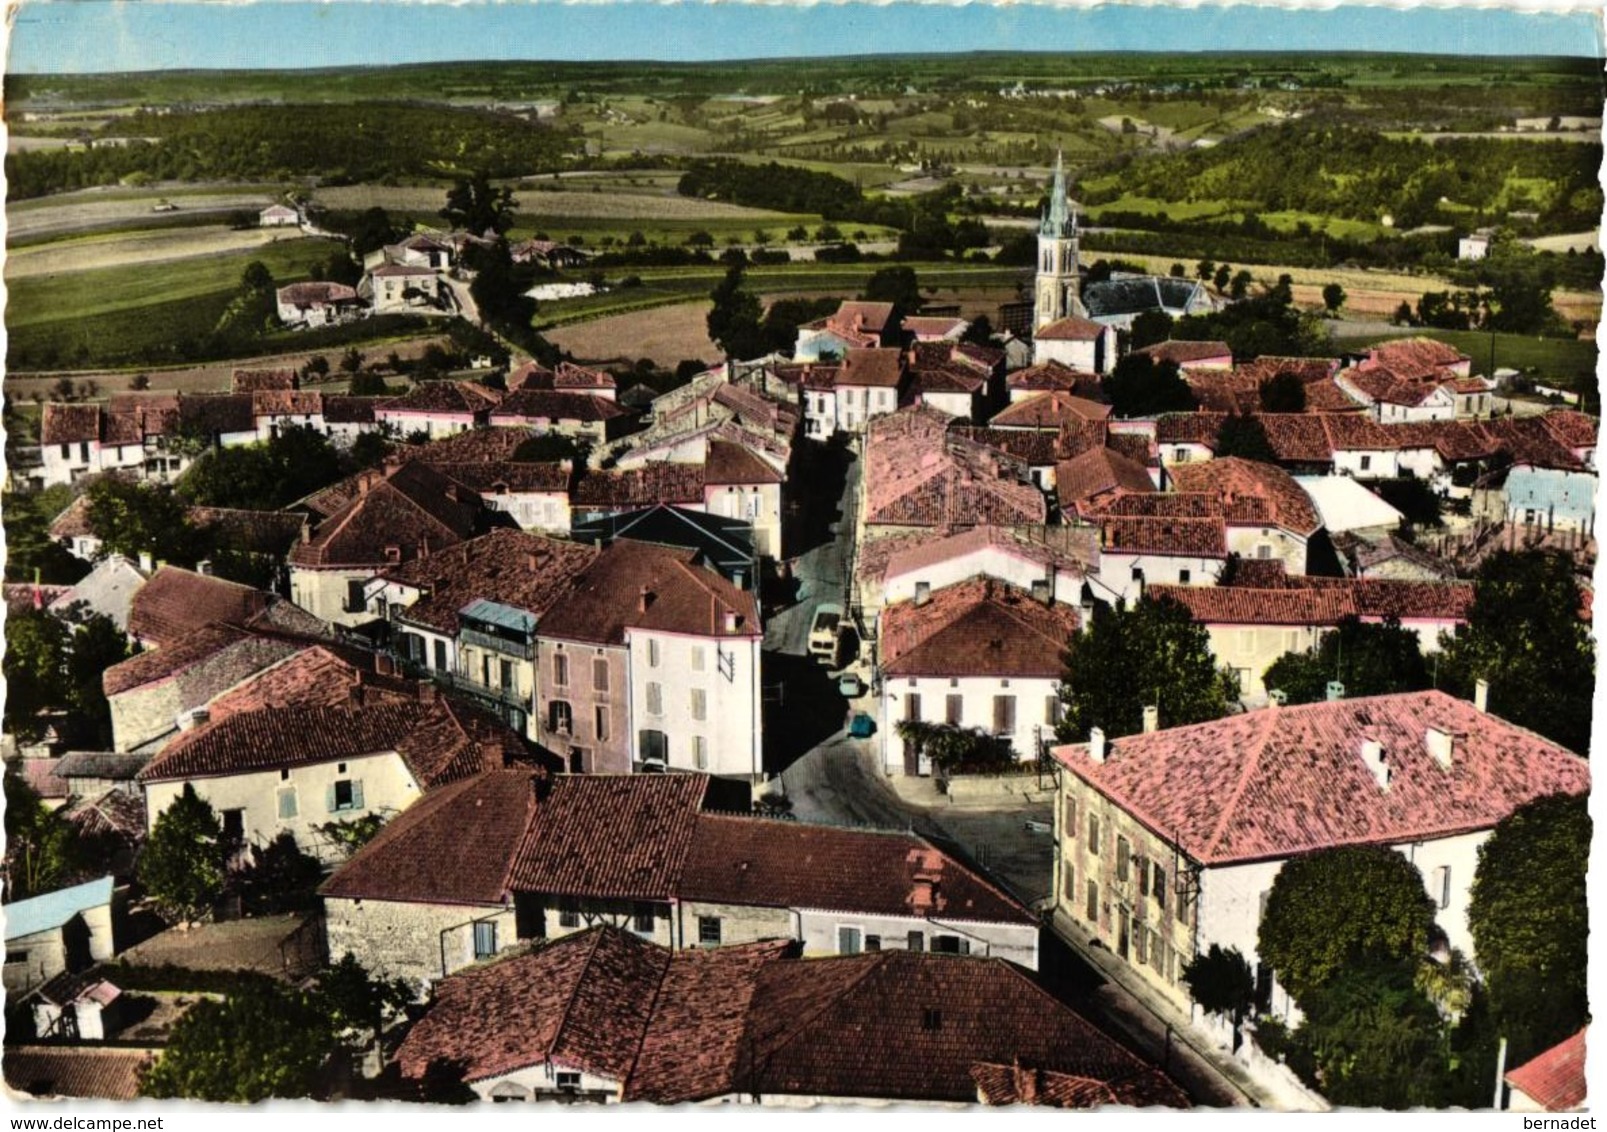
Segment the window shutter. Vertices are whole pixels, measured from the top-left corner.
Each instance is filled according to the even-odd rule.
[[[363,785],[359,779],[352,782],[352,805],[354,809],[362,809],[364,805]]]
[[[285,789],[278,792],[278,817],[282,820],[293,818],[297,816],[296,795],[294,789]]]
[[[326,810],[331,813],[336,812],[337,806],[335,786],[332,782],[326,788]]]

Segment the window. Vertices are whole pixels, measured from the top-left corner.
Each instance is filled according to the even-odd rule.
[[[239,844],[245,840],[245,809],[224,809],[221,813],[222,821],[222,841],[231,844]]]
[[[282,821],[293,819],[298,816],[297,796],[294,786],[278,789],[277,796],[277,817]]]
[[[71,447],[69,443],[64,443],[60,445],[60,457],[65,460],[71,459]]]
[[[931,943],[931,951],[934,953],[964,955],[970,955],[970,941],[955,935],[940,934],[933,937]]]
[[[1125,882],[1129,880],[1130,864],[1130,845],[1127,839],[1119,835],[1116,839],[1116,876],[1118,881]]]
[[[703,721],[707,718],[706,690],[699,688],[695,688],[690,690],[690,706],[691,716],[694,721]]]
[[[514,690],[514,672],[512,662],[507,659],[499,659],[499,666],[500,688],[506,692]]]
[[[1077,800],[1071,796],[1065,797],[1062,821],[1063,827],[1063,835],[1069,839],[1075,839],[1077,835]]]
[[[649,638],[647,642],[647,653],[648,665],[651,667],[658,667],[660,663],[660,647],[659,642],[655,639]]]
[[[1135,962],[1141,965],[1147,964],[1149,956],[1148,947],[1148,931],[1140,925],[1134,933],[1135,953]]]
[[[1258,913],[1258,923],[1264,921],[1270,896],[1270,890],[1264,890],[1259,894]]]
[[[359,579],[348,579],[344,611],[348,613],[362,613],[365,607],[364,598],[364,582]]]
[[[719,917],[711,916],[697,916],[698,942],[700,946],[719,946],[721,942],[721,921]]]
[[[497,934],[495,922],[485,921],[474,922],[473,932],[474,958],[478,960],[490,957],[497,952],[496,939]]]
[[[864,948],[866,952],[879,952],[882,948],[882,941],[880,935],[871,934],[864,937]]]
[[[327,793],[327,809],[331,812],[348,811],[364,808],[362,782],[350,779],[340,779],[331,784]]]
[[[914,599],[917,604],[922,604],[929,600],[930,596],[931,586],[929,582],[923,581],[919,581],[915,583],[914,594]]]
[[[1257,545],[1256,550],[1256,557],[1260,560],[1270,560],[1273,556],[1273,547],[1269,544],[1262,543]]]
[[[920,931],[909,931],[907,939],[907,949],[912,952],[920,952],[924,951],[924,934]]]
[[[1451,900],[1451,871],[1449,866],[1439,866],[1433,870],[1430,890],[1430,894],[1437,902],[1440,909],[1448,908]]]
[[[1167,902],[1167,873],[1159,864],[1154,864],[1151,886],[1151,894],[1155,899],[1161,912],[1165,913]]]
[[[1045,699],[1044,724],[1049,727],[1056,727],[1061,720],[1063,704],[1057,695],[1049,695]]]
[[[1178,923],[1187,925],[1190,900],[1188,893],[1180,889],[1175,904],[1175,914]]]
[[[607,692],[609,688],[609,667],[607,659],[599,657],[593,659],[593,682],[594,690],[600,692]]]
[[[1089,923],[1098,924],[1099,899],[1098,884],[1091,878],[1086,881],[1086,900],[1085,917]]]
[[[694,768],[700,770],[707,769],[708,764],[707,741],[704,736],[699,735],[692,738]]]
[[[1088,852],[1094,856],[1099,855],[1100,835],[1099,819],[1097,815],[1090,813],[1088,823]]]
[[[559,914],[559,926],[566,929],[579,929],[581,922],[581,918],[578,908],[571,902],[560,903]]]
[[[1178,582],[1181,586],[1190,584],[1191,578],[1191,572],[1187,569],[1180,569],[1178,572]]]
[[[557,1090],[565,1092],[575,1092],[580,1090],[582,1082],[582,1075],[580,1071],[558,1070],[555,1075]]]
[[[953,727],[961,725],[963,717],[963,696],[958,694],[948,694],[946,698],[945,722]]]
[[[1068,903],[1074,902],[1076,898],[1076,879],[1075,868],[1068,862],[1063,862],[1063,883],[1062,890],[1065,898]]]
[[[1138,877],[1139,895],[1146,898],[1149,894],[1150,875],[1148,862],[1143,856],[1134,854],[1133,865]]]
[[[1371,455],[1362,455],[1360,458],[1360,470],[1366,471],[1371,469]]]
[[[573,735],[573,718],[572,707],[568,702],[560,700],[549,701],[549,711],[548,730],[558,734],[567,735]]]
[[[921,717],[921,696],[917,693],[908,693],[905,698],[905,719],[911,721],[919,721]]]
[[[1013,733],[1016,726],[1016,697],[1012,695],[996,695],[993,699],[993,728],[996,734]]]
[[[706,667],[706,651],[704,647],[700,645],[693,645],[690,650],[691,664],[692,671],[705,671]]]
[[[90,458],[89,443],[86,441],[80,443],[80,459],[85,462],[88,462]]]
[[[664,732],[652,729],[644,729],[639,732],[638,745],[641,759],[644,764],[668,765],[668,747],[667,736]]]
[[[433,643],[433,667],[438,671],[445,671],[448,666],[446,645],[443,640],[435,639]]]
[[[569,663],[567,654],[562,652],[556,652],[553,658],[553,682],[556,687],[567,687],[569,680]]]
[[[662,697],[662,689],[660,684],[656,682],[648,682],[645,689],[646,711],[652,715],[659,715],[663,714]]]
[[[30,957],[30,952],[27,950],[8,950],[5,952],[4,963],[8,966],[18,964],[28,964]]]
[[[843,955],[855,955],[862,953],[862,933],[860,928],[843,926],[838,928],[838,954]]]
[[[604,705],[595,706],[594,720],[594,732],[597,742],[607,742],[610,737],[609,723],[610,719],[608,708]]]
[[[639,934],[652,934],[655,928],[655,910],[652,904],[638,904],[633,908],[632,921],[632,929]]]

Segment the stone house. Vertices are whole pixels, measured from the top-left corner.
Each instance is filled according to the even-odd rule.
[[[420,383],[402,395],[376,401],[374,407],[374,419],[378,426],[404,439],[421,432],[433,441],[487,425],[490,411],[502,401],[501,394],[475,382],[439,380]]]
[[[616,439],[626,432],[633,419],[629,411],[613,399],[591,391],[578,392],[526,387],[507,394],[489,414],[489,424],[494,427],[523,429],[538,434],[554,434],[603,443]]]
[[[113,877],[105,877],[10,903],[4,907],[4,931],[5,953],[3,983],[6,994],[14,1000],[64,973],[77,973],[116,955],[113,902]]]
[[[1037,329],[1033,336],[1033,366],[1046,366],[1054,362],[1073,370],[1095,374],[1105,374],[1114,366],[1117,348],[1117,336],[1115,327],[1074,315],[1050,323]]]
[[[1586,761],[1550,742],[1437,690],[1264,709],[1208,723],[1108,740],[1097,729],[1089,743],[1055,748],[1061,770],[1055,824],[1055,929],[1079,941],[1097,941],[1185,1012],[1191,1003],[1180,973],[1187,960],[1214,945],[1237,949],[1255,969],[1260,1010],[1288,1018],[1293,1004],[1258,957],[1257,938],[1265,900],[1284,862],[1295,855],[1338,846],[1367,844],[1393,846],[1419,869],[1450,947],[1473,954],[1466,913],[1480,846],[1495,825],[1522,804],[1544,795],[1589,790]]]

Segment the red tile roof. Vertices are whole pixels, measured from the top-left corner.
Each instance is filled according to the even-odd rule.
[[[1218,518],[1132,517],[1103,518],[1101,525],[1102,548],[1107,552],[1130,554],[1150,554],[1197,558],[1227,558],[1224,526]]]
[[[253,415],[258,417],[292,415],[320,415],[323,410],[323,393],[315,390],[281,389],[256,390],[251,394]]]
[[[703,465],[665,462],[651,462],[640,467],[626,470],[588,471],[578,479],[572,490],[572,503],[578,509],[597,508],[616,510],[631,510],[661,503],[674,504],[702,504],[706,472]]]
[[[880,629],[882,669],[887,676],[935,676],[1058,677],[1063,670],[1061,655],[1079,623],[1075,609],[1062,603],[1044,605],[1020,590],[991,579],[974,579],[934,591],[925,603],[904,602],[888,607],[881,615]]]
[[[1049,324],[1035,331],[1034,339],[1040,341],[1092,341],[1104,334],[1108,328],[1098,322],[1078,317],[1069,317]]]
[[[1028,909],[914,833],[845,829],[733,815],[701,814],[677,889],[678,899],[754,907],[790,908],[991,923],[1034,924],[1037,918]]]
[[[1270,446],[1279,460],[1288,463],[1313,464],[1332,464],[1333,452],[1323,416],[1309,413],[1285,413],[1281,414],[1258,414],[1255,419],[1260,423]]]
[[[835,382],[836,386],[896,388],[903,379],[903,356],[901,351],[895,348],[850,348],[845,351],[845,356]]]
[[[503,742],[506,750],[522,750],[522,743],[507,729],[491,725],[468,709],[438,698],[408,702],[386,697],[377,702],[334,707],[306,704],[241,712],[183,734],[165,747],[140,773],[140,782],[231,776],[393,752],[398,753],[419,785],[426,789],[478,773],[485,765],[484,741]]]
[[[1571,448],[1594,448],[1598,442],[1600,423],[1598,419],[1573,410],[1564,409],[1550,411],[1541,418],[1544,424],[1561,443]]]
[[[413,461],[399,466],[388,466],[381,472],[360,473],[357,484],[358,493],[320,523],[310,539],[295,546],[288,559],[293,566],[338,567],[382,565],[394,561],[387,549],[395,546],[403,562],[451,546],[471,536],[479,519],[480,503],[475,495],[421,462]]]
[[[107,668],[102,675],[103,691],[108,697],[168,678],[210,658],[225,648],[250,637],[245,630],[222,625],[209,625],[191,631],[168,647],[145,651]]]
[[[935,366],[926,366],[912,370],[912,391],[917,394],[977,394],[986,387],[986,375],[967,368],[951,365]]]
[[[350,703],[354,686],[362,686],[364,702],[378,702],[382,698],[416,700],[418,683],[393,676],[381,676],[373,670],[374,656],[330,643],[307,646],[283,657],[207,703],[210,722],[216,722],[243,712],[298,705],[345,706]]]
[[[1544,423],[1544,418],[1532,417],[1528,418],[1504,418],[1481,423],[1478,427],[1491,437],[1511,458],[1514,464],[1566,470],[1580,470],[1585,466],[1574,453],[1573,447],[1558,440],[1553,430]]]
[[[231,391],[237,393],[254,393],[261,390],[293,390],[299,388],[299,378],[295,368],[271,368],[269,369],[234,369],[231,379]],[[281,288],[282,294],[292,288]]]
[[[1060,391],[1087,397],[1099,389],[1101,380],[1098,375],[1078,370],[1052,360],[1012,372],[1006,376],[1006,387],[1012,391],[1032,391],[1037,392]]]
[[[704,484],[709,485],[734,485],[779,484],[784,482],[784,477],[771,465],[743,446],[723,440],[711,440],[708,445],[704,468]]]
[[[1005,407],[993,416],[989,423],[994,428],[1018,428],[1057,429],[1065,422],[1108,420],[1111,412],[1110,406],[1082,398],[1066,392],[1052,391],[1025,398]]]
[[[277,289],[276,296],[278,304],[302,307],[346,303],[356,303],[358,299],[357,291],[350,286],[326,281],[308,281],[286,285]]]
[[[491,423],[500,426],[538,422],[572,421],[585,423],[610,420],[629,415],[627,410],[612,400],[586,393],[538,389],[526,387],[508,395],[490,414]]]
[[[498,404],[501,395],[474,382],[437,380],[419,383],[405,394],[380,401],[376,406],[377,413],[429,414],[466,414],[480,416]]]
[[[1301,626],[1334,625],[1344,617],[1357,615],[1357,609],[1348,588],[1322,589],[1297,589],[1293,588],[1253,589],[1242,586],[1179,586],[1158,584],[1147,587],[1146,594],[1158,600],[1171,599],[1184,606],[1194,621],[1205,624],[1288,625]]]
[[[540,625],[542,637],[610,644],[623,644],[625,629],[632,628],[709,637],[752,636],[762,632],[755,596],[737,589],[716,573],[694,564],[694,551],[619,539],[603,550],[587,568],[575,575],[568,589],[561,593]],[[725,613],[736,613],[736,633],[725,632]]]
[[[1387,341],[1370,348],[1367,359],[1361,364],[1366,367],[1376,366],[1388,369],[1405,379],[1412,380],[1433,375],[1440,369],[1470,364],[1470,358],[1453,347],[1431,338],[1416,337]]]
[[[1026,477],[1026,468],[996,451],[968,441],[948,430],[949,418],[927,407],[912,407],[872,420],[866,445],[866,524],[871,525],[954,527],[982,524],[1012,525],[1044,523],[1047,511],[1042,493]]]
[[[324,413],[326,424],[373,424],[375,406],[382,399],[376,398],[326,394],[324,398]]]
[[[1139,1070],[1130,1076],[1107,1081],[1024,1066],[1017,1062],[1012,1064],[980,1063],[971,1068],[982,1103],[997,1106],[1022,1104],[1081,1109],[1113,1105],[1140,1108],[1160,1106],[1175,1108],[1192,1107],[1185,1093],[1158,1069]]]
[[[216,622],[240,625],[269,605],[271,595],[244,585],[170,566],[158,569],[133,595],[128,620],[128,633],[144,642],[159,647],[177,644],[198,629]]]
[[[458,631],[458,611],[478,598],[493,601],[541,616],[572,586],[574,578],[601,553],[596,547],[500,527],[486,534],[382,572],[385,579],[427,591],[411,606],[395,611],[399,620],[454,635]]]
[[[1558,745],[1436,690],[1261,710],[1207,723],[1114,740],[1103,764],[1091,761],[1085,745],[1055,748],[1056,760],[1202,866],[1281,858],[1338,845],[1397,844],[1436,839],[1489,828],[1526,802],[1551,793],[1581,794],[1589,789],[1588,763]],[[1388,789],[1382,788],[1361,756],[1363,741],[1379,742],[1391,773]],[[1450,769],[1443,768],[1427,751],[1424,738],[1431,727],[1454,737]]]
[[[1219,431],[1228,414],[1199,412],[1195,413],[1170,413],[1159,416],[1156,421],[1156,441],[1157,445],[1189,443],[1200,444],[1214,451]]]
[[[461,1067],[462,1081],[473,1082],[550,1062],[623,1083],[635,1062],[671,952],[624,932],[594,929],[443,979],[436,987],[432,1006],[411,1029],[394,1057],[405,1077],[423,1078],[433,1062],[446,1061]]]
[[[1288,473],[1275,466],[1234,457],[1173,466],[1171,476],[1178,492],[1209,492],[1221,501],[1228,524],[1260,525],[1270,521],[1298,535],[1309,536],[1321,528],[1321,521],[1310,498]]]
[[[8,1045],[5,1050],[3,1064],[4,1081],[13,1089],[39,1097],[77,1097],[121,1101],[134,1100],[139,1094],[139,1081],[143,1070],[156,1059],[156,1051],[149,1049]]]
[[[1146,468],[1141,464],[1108,447],[1097,447],[1056,465],[1055,483],[1057,496],[1063,511],[1075,510],[1080,503],[1111,491],[1149,493],[1157,490]]]
[[[869,332],[879,336],[893,330],[894,303],[848,300],[842,302],[837,310],[825,320],[826,326],[836,332],[862,335]]]
[[[1226,342],[1216,341],[1169,340],[1149,346],[1134,350],[1133,353],[1145,355],[1156,361],[1173,361],[1182,366],[1223,359],[1232,364],[1232,349]]]
[[[951,316],[920,316],[906,315],[902,321],[902,329],[907,333],[919,336],[944,337],[955,337],[964,332],[968,324],[964,319]]]
[[[1522,1092],[1546,1111],[1557,1112],[1573,1110],[1583,1105],[1587,1095],[1586,1076],[1586,1028],[1506,1074],[1505,1079],[1513,1088]]]
[[[887,554],[881,556],[881,574],[888,578],[904,575],[942,563],[951,562],[977,552],[992,550],[1045,567],[1052,566],[1082,571],[1095,561],[1098,548],[1089,531],[1069,528],[1056,529],[1053,542],[1032,537],[1027,531],[990,525],[981,525],[937,539],[919,534],[906,540],[897,539],[883,540]]]
[[[1060,434],[1046,430],[1028,429],[998,429],[955,423],[950,430],[951,434],[987,448],[994,449],[1011,459],[1019,461],[1031,467],[1051,467],[1057,461],[1060,445]]]
[[[100,406],[93,404],[73,404],[47,401],[43,407],[40,428],[40,441],[42,445],[74,443],[85,441],[98,442],[100,438]]]

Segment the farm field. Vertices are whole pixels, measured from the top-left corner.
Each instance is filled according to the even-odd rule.
[[[152,265],[205,256],[227,255],[298,238],[282,229],[249,229],[237,231],[222,227],[206,227],[163,229],[80,237],[14,249],[6,256],[5,273],[8,282],[44,275],[61,275],[141,264]]]
[[[520,188],[515,191],[519,215],[534,217],[557,216],[595,219],[672,220],[736,219],[753,222],[773,223],[789,218],[788,214],[675,195],[672,189],[667,192],[624,192],[613,189],[605,192],[600,184],[597,191],[559,190]],[[443,207],[446,187],[396,187],[361,185],[317,189],[315,199],[331,208],[364,209],[375,206],[416,213],[434,212]]]
[[[707,336],[706,317],[713,304],[705,300],[678,303],[581,322],[555,329],[545,334],[549,341],[583,361],[599,363],[625,358],[650,358],[661,367],[672,368],[684,359],[694,358],[712,363],[722,356],[720,350]]]
[[[1339,336],[1340,327],[1336,327],[1333,342],[1337,351],[1357,351],[1379,342],[1403,337],[1422,336],[1442,341],[1460,350],[1471,358],[1473,372],[1489,374],[1493,340],[1495,369],[1536,370],[1542,377],[1566,386],[1593,380],[1598,358],[1597,345],[1594,341],[1535,337],[1527,335],[1493,334],[1477,331],[1451,331],[1428,328],[1402,328],[1388,332],[1351,337]]]
[[[205,216],[207,223],[215,223],[221,216],[235,210],[258,211],[272,202],[274,190],[245,185],[236,188],[167,186],[135,189],[97,188],[7,204],[8,245],[14,247],[22,243],[93,230],[133,225],[159,227],[196,222],[196,217]],[[174,213],[155,213],[152,208],[163,199],[179,206]]]

